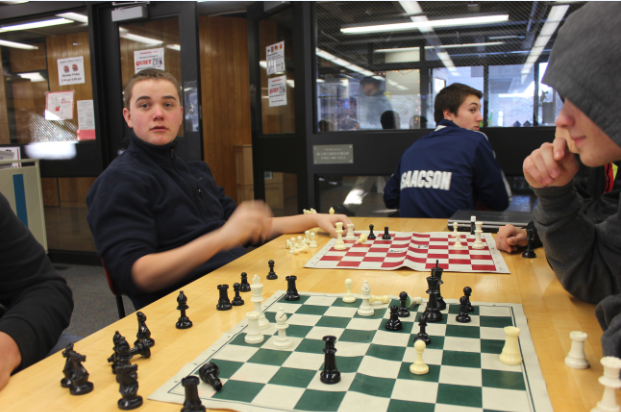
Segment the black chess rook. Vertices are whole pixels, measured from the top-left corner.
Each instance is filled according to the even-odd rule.
[[[333,384],[338,383],[341,379],[341,375],[337,368],[336,362],[336,358],[335,354],[337,350],[335,347],[336,336],[324,336],[323,339],[325,343],[325,346],[323,350],[325,355],[324,364],[324,368],[320,375],[320,379],[322,383],[329,384]]]
[[[191,375],[182,379],[182,385],[185,390],[185,398],[181,412],[205,412],[206,408],[203,406],[198,394],[198,390],[197,387],[200,382],[199,378],[195,376]]]
[[[220,391],[222,389],[222,385],[219,375],[220,371],[218,366],[212,362],[208,362],[201,366],[199,370],[199,375],[201,380],[206,383],[212,386],[216,391]]]
[[[431,275],[436,277],[439,278],[438,287],[438,296],[437,300],[438,302],[438,306],[440,310],[445,310],[446,308],[446,304],[441,294],[441,285],[443,284],[442,277],[443,273],[443,269],[439,266],[439,260],[436,260],[436,265],[435,267],[431,269]]]
[[[288,286],[284,299],[288,301],[296,301],[300,299],[300,295],[299,294],[296,287],[296,283],[297,277],[295,276],[287,276],[286,279]]]
[[[241,287],[240,283],[234,283],[233,287],[235,294],[235,295],[232,301],[232,305],[235,306],[239,306],[244,305],[244,300],[241,298],[240,293],[240,287]]]
[[[527,246],[525,251],[523,252],[522,257],[527,258],[536,258],[536,255],[533,248],[534,238],[534,229],[532,228],[527,228]]]
[[[248,282],[247,278],[247,274],[244,272],[242,272],[241,275],[241,281],[240,288],[240,292],[247,292],[251,291],[250,285]]]
[[[407,308],[407,300],[408,296],[407,292],[404,291],[399,294],[400,303],[400,307],[398,313],[398,317],[402,318],[404,317],[408,317],[410,316],[410,312]]]
[[[266,279],[271,280],[278,279],[278,277],[274,271],[274,264],[275,264],[273,260],[269,260],[268,265],[270,270],[267,276],[266,275]]]
[[[372,225],[369,225],[370,232],[367,238],[368,240],[372,240],[376,239],[376,237],[373,231],[374,229],[374,225],[370,224]]]
[[[181,315],[178,320],[176,324],[176,329],[187,329],[192,327],[192,323],[186,315],[186,311],[189,307],[187,304],[187,298],[183,292],[184,291],[180,291],[177,299],[178,305],[177,310],[179,310]]]
[[[386,321],[385,328],[388,330],[393,331],[397,331],[402,329],[402,323],[399,318],[398,315],[398,310],[399,308],[395,305],[394,305],[390,307],[390,319]]]
[[[232,305],[228,297],[228,290],[229,286],[226,284],[221,284],[223,285],[218,285],[217,288],[219,292],[219,297],[218,302],[216,306],[216,309],[220,311],[230,310],[232,307]]]

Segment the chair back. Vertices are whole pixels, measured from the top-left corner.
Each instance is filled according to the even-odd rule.
[[[119,318],[120,320],[126,316],[123,302],[122,295],[117,292],[114,286],[113,282],[109,273],[106,267],[102,258],[101,257],[102,266],[104,270],[109,287],[109,288],[115,297]]]

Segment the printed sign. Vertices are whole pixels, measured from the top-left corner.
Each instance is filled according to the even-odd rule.
[[[48,92],[46,96],[45,120],[64,120],[73,119],[73,105],[75,92],[73,91],[57,92]]]
[[[134,57],[135,73],[136,73],[147,68],[154,68],[158,69],[165,70],[164,63],[164,48],[155,48],[157,49],[140,50],[134,52]]]
[[[353,144],[343,144],[339,145],[313,145],[313,154],[314,164],[350,164],[354,163],[353,154]]]
[[[286,76],[281,76],[277,77],[268,79],[268,85],[269,107],[273,107],[287,105],[286,88]]]
[[[59,59],[57,60],[59,80],[59,85],[62,86],[76,84],[81,84],[85,83],[84,64],[83,55],[78,57]]]
[[[266,47],[266,56],[267,74],[269,75],[285,71],[284,46],[284,41],[280,42]]]

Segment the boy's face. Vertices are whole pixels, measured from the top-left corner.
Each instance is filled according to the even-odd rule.
[[[123,110],[124,117],[129,127],[133,129],[136,136],[142,140],[155,145],[162,145],[172,142],[176,137],[183,120],[183,110],[178,92],[171,81],[160,79],[150,79],[137,82],[132,88],[130,107]]]
[[[567,141],[568,147],[572,152],[580,154],[581,161],[586,165],[592,167],[602,166],[614,161],[621,161],[621,148],[589,118],[578,108],[566,98],[563,107],[556,120],[557,128],[561,129],[556,135],[562,137]]]
[[[451,113],[448,109],[444,111],[444,118],[451,121],[460,127],[470,130],[478,131],[480,122],[484,119],[480,112],[481,107],[480,100],[476,95],[469,95],[462,103],[458,109],[457,114]]]

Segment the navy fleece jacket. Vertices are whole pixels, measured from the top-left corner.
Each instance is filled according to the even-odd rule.
[[[143,141],[132,134],[130,147],[113,161],[92,186],[87,196],[88,213],[87,218],[99,252],[118,292],[127,295],[138,309],[243,255],[245,251],[240,247],[219,253],[190,273],[178,283],[156,293],[148,293],[142,290],[134,283],[131,273],[134,263],[142,256],[174,249],[223,226],[236,208],[235,202],[224,194],[224,190],[216,185],[209,168],[205,162],[185,162],[177,157],[175,149],[176,140],[167,145],[157,146]]]

